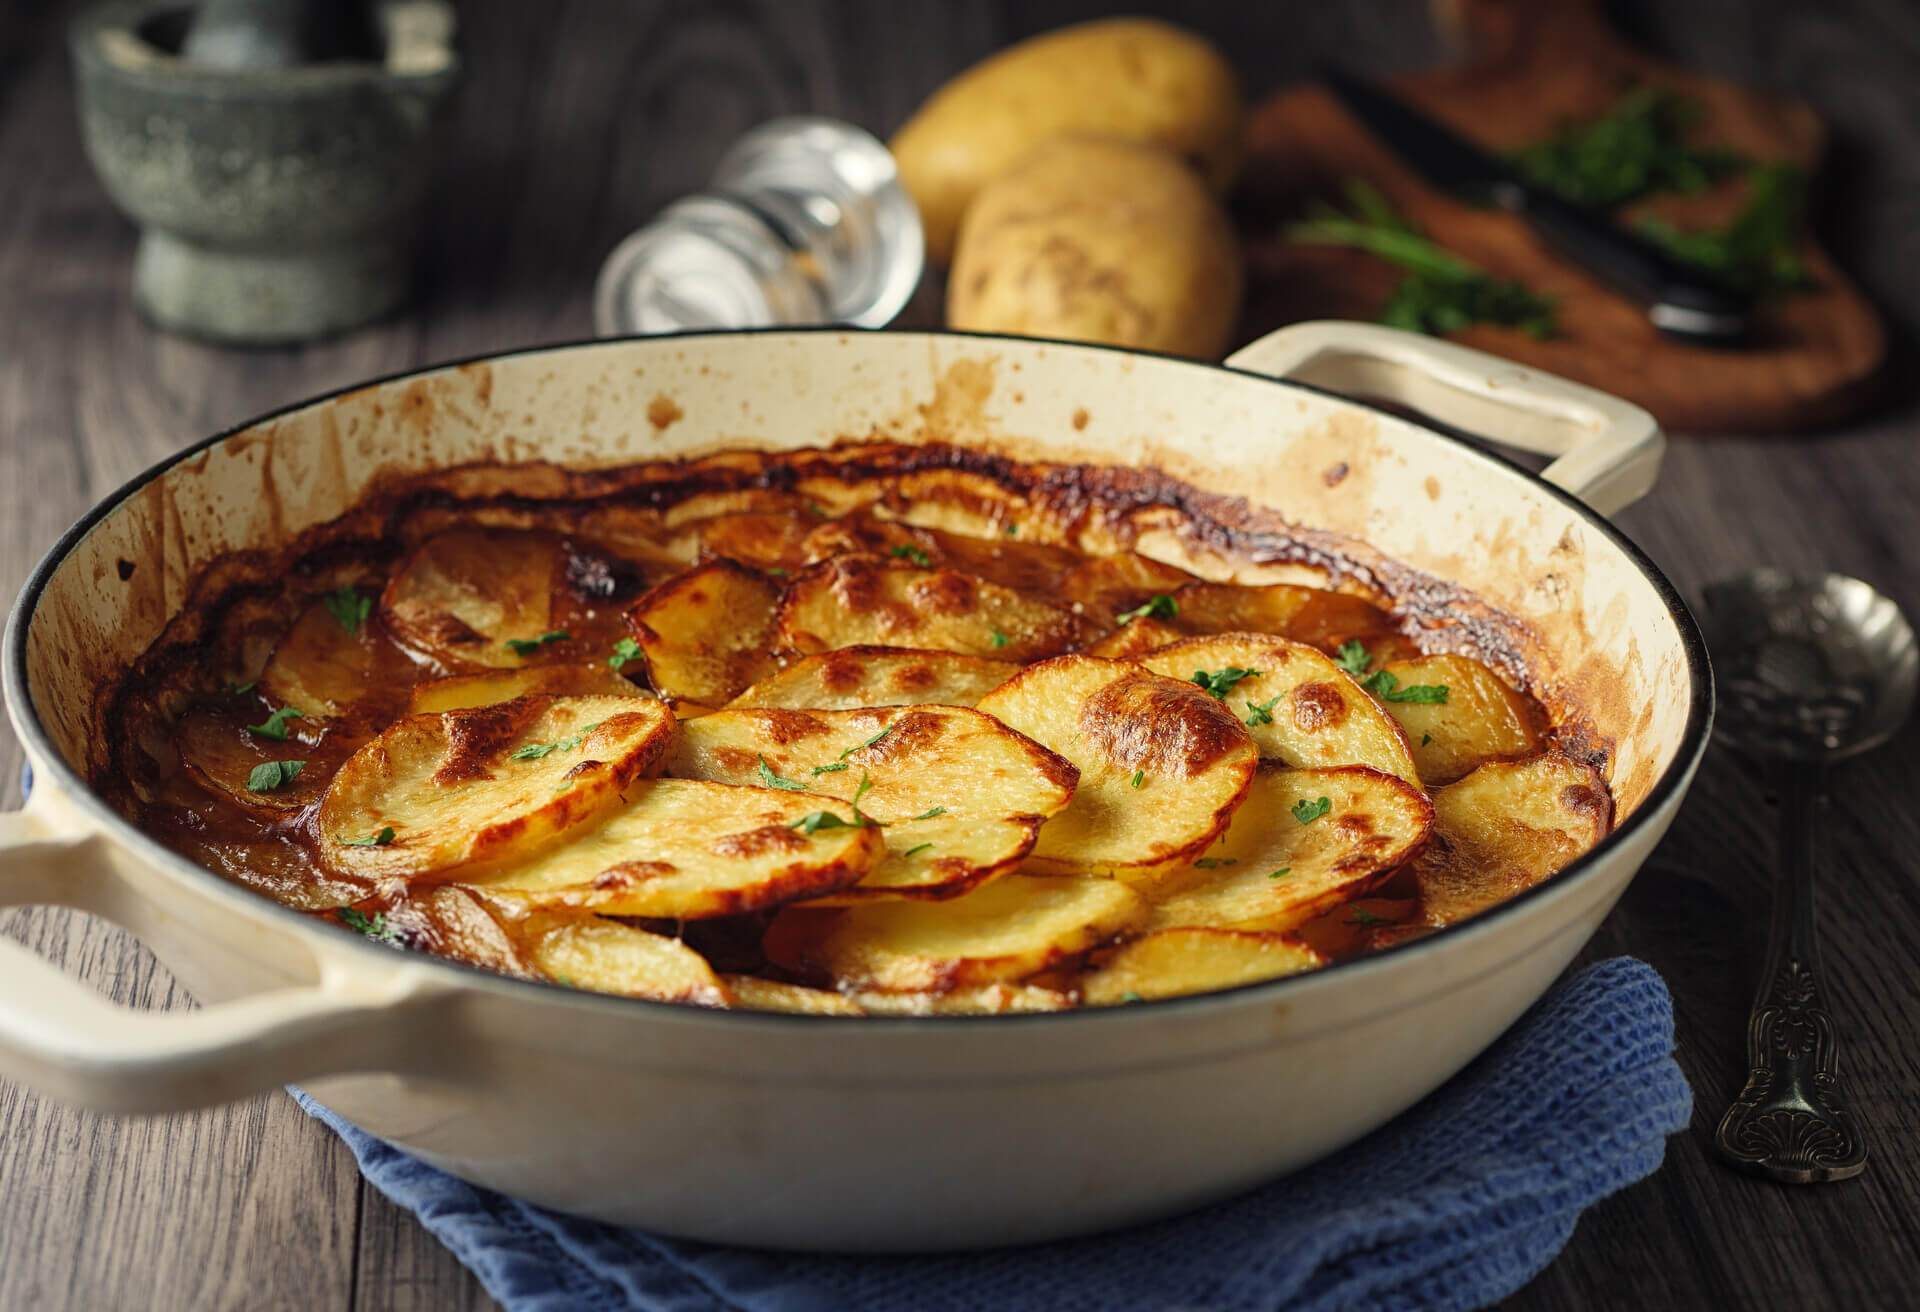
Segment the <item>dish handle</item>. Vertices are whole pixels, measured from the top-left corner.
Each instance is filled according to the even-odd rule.
[[[1315,320],[1284,327],[1246,346],[1224,361],[1230,367],[1408,407],[1450,426],[1519,450],[1557,457],[1540,475],[1609,517],[1635,502],[1654,486],[1665,449],[1665,437],[1650,413],[1615,396],[1454,343],[1373,324]]]
[[[389,970],[346,969],[315,954],[312,981],[185,1011],[146,1011],[115,1004],[11,938],[0,934],[0,1073],[61,1101],[105,1112],[162,1112],[214,1105],[326,1073],[394,1068],[404,1053],[399,1035],[414,1027],[394,1022],[433,992],[432,983],[399,961]],[[183,907],[162,904],[120,873],[104,835],[42,784],[23,811],[0,813],[0,906],[59,905],[95,912],[135,929],[179,923]],[[200,909],[215,917],[221,910],[209,902]]]

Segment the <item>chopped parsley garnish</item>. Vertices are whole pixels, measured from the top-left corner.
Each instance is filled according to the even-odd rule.
[[[1136,991],[1130,990],[1122,994],[1122,1001],[1126,1003],[1137,1003],[1144,1002],[1143,996]]]
[[[1195,866],[1202,869],[1214,869],[1238,864],[1237,858],[1202,858],[1194,862]]]
[[[1345,923],[1363,926],[1373,926],[1395,923],[1388,919],[1375,914],[1364,908],[1356,907]]]
[[[1368,677],[1362,685],[1365,690],[1387,702],[1421,704],[1443,704],[1447,702],[1449,689],[1447,685],[1414,685],[1400,687],[1396,676],[1385,670],[1381,670]]]
[[[376,847],[390,845],[394,840],[396,835],[393,827],[384,827],[378,831],[363,838],[338,840],[345,846],[364,847]]]
[[[1805,176],[1798,168],[1785,163],[1754,168],[1748,178],[1748,199],[1739,214],[1725,227],[1683,231],[1656,217],[1644,216],[1636,225],[1640,234],[1664,247],[1673,257],[1708,271],[1735,288],[1764,298],[1809,289],[1816,285],[1795,247],[1804,210]]]
[[[231,682],[227,683],[227,691],[234,695],[243,695],[251,691],[255,688],[257,680],[250,680],[243,683]]]
[[[1003,532],[1005,536],[1010,538],[1017,536],[1019,529],[1019,524],[1012,522],[1005,525]]]
[[[1700,103],[1663,88],[1642,85],[1629,90],[1603,114],[1592,119],[1563,123],[1550,138],[1512,153],[1511,160],[1530,180],[1577,204],[1606,210],[1655,192],[1697,194],[1716,181],[1739,170],[1746,162],[1741,155],[1726,148],[1690,145],[1686,139],[1704,114]]]
[[[1238,682],[1261,673],[1254,669],[1229,666],[1217,671],[1195,670],[1190,680],[1216,699],[1222,701]]]
[[[901,544],[892,548],[889,553],[890,557],[905,559],[922,568],[930,567],[932,563],[931,557],[925,550],[917,546],[908,544]]]
[[[384,913],[377,913],[370,917],[355,908],[348,907],[340,910],[340,918],[346,925],[372,940],[397,946],[400,940],[397,933],[387,921]]]
[[[927,850],[933,847],[932,842],[924,842],[908,849],[901,854],[903,859],[911,858],[920,852]]]
[[[613,650],[607,659],[608,666],[612,669],[618,671],[628,662],[640,657],[642,653],[638,642],[630,637],[623,637],[614,644]]]
[[[1331,809],[1331,799],[1324,796],[1312,801],[1302,799],[1291,808],[1291,813],[1298,823],[1302,825],[1310,824],[1328,814]]]
[[[372,598],[361,594],[354,587],[348,586],[322,597],[323,605],[349,635],[356,635],[371,612],[373,604]]]
[[[1269,879],[1278,879],[1288,875],[1292,872],[1290,867],[1283,867],[1271,871],[1268,876]]]
[[[1155,594],[1146,602],[1131,610],[1116,615],[1116,623],[1123,626],[1137,619],[1145,618],[1160,619],[1171,619],[1176,617],[1179,609],[1177,601],[1169,594]]]
[[[1429,733],[1423,733],[1420,743],[1422,747],[1429,745],[1432,739],[1432,735]]]
[[[884,827],[860,811],[860,800],[873,786],[869,775],[864,770],[850,803],[854,812],[854,822],[856,826],[863,827],[871,826]]]
[[[283,706],[269,714],[265,721],[258,725],[245,726],[248,731],[260,737],[276,741],[286,741],[289,735],[286,723],[293,719],[304,718],[303,713],[297,708],[290,706]]]
[[[841,761],[836,763],[812,766],[811,773],[816,776],[821,774],[845,771],[851,767],[845,762]]]
[[[594,722],[583,727],[577,734],[549,743],[529,743],[510,753],[510,760],[540,760],[557,751],[566,751],[578,748],[592,731],[598,728],[601,722]]]
[[[794,823],[789,827],[809,836],[820,830],[847,827],[862,827],[856,823],[845,820],[834,813],[822,810],[810,813]]]
[[[1273,723],[1274,719],[1272,709],[1284,694],[1277,694],[1264,703],[1255,703],[1249,700],[1245,703],[1249,712],[1243,722],[1250,727]]]
[[[306,760],[291,759],[267,761],[253,768],[248,777],[246,786],[249,791],[261,793],[274,791],[293,780],[305,766]]]
[[[797,781],[780,776],[771,768],[762,755],[756,754],[757,772],[762,783],[767,787],[792,791],[807,791],[806,785]]]
[[[997,629],[991,631],[991,645],[996,649],[1004,648],[1009,643],[1009,639],[1007,635]]]
[[[910,817],[910,821],[922,821],[938,817],[947,813],[947,808],[943,806],[936,806],[916,816]]]
[[[1341,644],[1334,661],[1344,671],[1357,678],[1365,673],[1371,663],[1371,658],[1365,645],[1359,639],[1353,639]]]
[[[1142,788],[1145,781],[1145,775],[1143,770],[1136,770],[1131,779],[1131,787],[1136,790]]]
[[[553,630],[544,633],[533,639],[510,638],[505,640],[505,644],[518,656],[525,657],[533,654],[545,645],[566,640],[572,636],[567,630]]]
[[[838,759],[844,761],[855,752],[875,745],[889,734],[894,726],[890,724],[866,740],[842,752]]]

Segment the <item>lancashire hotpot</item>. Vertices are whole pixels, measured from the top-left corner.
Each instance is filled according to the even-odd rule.
[[[1648,415],[1620,401],[1462,348],[1358,324],[1286,328],[1216,366],[1081,345],[947,334],[786,331],[610,341],[518,352],[402,376],[291,408],[189,448],[108,497],[57,542],[17,600],[5,634],[5,697],[38,781],[26,811],[0,818],[0,905],[60,904],[110,917],[142,938],[204,1006],[168,1015],[121,1010],[11,941],[0,939],[0,1071],[57,1098],[110,1112],[167,1111],[239,1098],[295,1080],[349,1119],[462,1178],[570,1212],[716,1242],[853,1252],[978,1247],[1090,1232],[1181,1210],[1299,1168],[1380,1125],[1461,1069],[1539,997],[1608,912],[1679,808],[1707,738],[1712,685],[1696,627],[1668,581],[1602,518],[1650,487],[1664,442]],[[1157,467],[1203,491],[1241,498],[1377,551],[1383,580],[1449,579],[1519,621],[1520,658],[1551,693],[1583,708],[1608,755],[1620,823],[1597,848],[1555,878],[1463,926],[1317,973],[1224,992],[1098,1011],[982,1018],[822,1018],[714,1011],[593,995],[498,976],[373,944],[222,881],[136,831],[88,788],[99,693],[153,641],[206,561],[240,548],[277,546],[347,510],[376,478],[485,460],[548,460],[586,467],[744,447],[787,449],[867,436],[942,441],[1023,459]],[[1378,396],[1512,446],[1559,456],[1543,475],[1334,391]]]

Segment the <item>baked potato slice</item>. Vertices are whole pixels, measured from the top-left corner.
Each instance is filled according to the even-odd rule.
[[[1483,663],[1458,655],[1429,655],[1412,659],[1388,660],[1366,684],[1405,731],[1420,780],[1429,787],[1451,784],[1487,761],[1524,758],[1538,753],[1543,743],[1544,716],[1531,699],[1506,684]]]
[[[788,511],[744,511],[697,521],[693,526],[697,552],[701,561],[724,558],[765,571],[793,571],[810,561],[804,546],[809,534],[822,523],[816,516]]]
[[[864,990],[850,996],[864,1014],[896,1016],[990,1015],[1053,1012],[1073,1009],[1078,1003],[1074,994],[1029,983],[994,983],[962,987],[943,992],[902,993]]]
[[[1071,764],[979,711],[942,705],[825,711],[744,708],[723,710],[686,723],[665,768],[670,776],[813,792],[854,804],[884,827],[887,855],[865,881],[836,895],[840,901],[885,896],[950,897],[1016,866],[1031,849],[1043,818],[1063,810],[1072,798],[1077,776]]]
[[[615,921],[594,917],[555,919],[549,924],[533,930],[530,954],[537,969],[549,980],[575,989],[671,1002],[723,1007],[730,1001],[724,984],[703,956],[676,940]]]
[[[807,1015],[859,1016],[868,1014],[859,1004],[840,993],[743,974],[721,975],[732,1009]]]
[[[756,680],[773,672],[772,641],[779,589],[763,575],[729,559],[708,562],[662,583],[642,596],[627,613],[628,623],[644,655],[650,683],[664,695],[714,705],[722,704]]]
[[[1461,780],[1434,791],[1434,839],[1412,866],[1422,917],[1429,925],[1446,926],[1468,919],[1547,879],[1597,844],[1611,828],[1612,802],[1603,780],[1594,769],[1557,753],[1545,753],[1526,761],[1485,763]]]
[[[1131,619],[1086,646],[1082,654],[1115,660],[1136,660],[1182,639],[1186,634],[1167,621],[1143,615]]]
[[[1252,633],[1234,633],[1182,640],[1142,658],[1141,664],[1157,673],[1210,688],[1247,727],[1261,755],[1297,767],[1365,765],[1416,784],[1419,780],[1407,738],[1399,723],[1323,652],[1301,643]]]
[[[1038,877],[1015,874],[948,901],[877,901],[844,910],[785,909],[776,916],[762,944],[770,961],[799,975],[830,978],[844,988],[899,993],[927,993],[1024,979],[1142,924],[1148,913],[1147,903],[1125,885],[1110,880]]]
[[[348,588],[306,608],[276,644],[257,682],[263,696],[276,705],[299,706],[307,719],[322,719],[340,716],[367,697],[375,682],[380,646],[371,627],[370,611],[374,600],[370,594]]]
[[[401,718],[358,750],[337,772],[320,803],[315,822],[322,862],[336,871],[376,879],[417,879],[475,863],[523,861],[578,827],[597,820],[619,806],[623,791],[658,765],[672,743],[675,719],[662,702],[645,697],[558,697],[531,695],[496,705]]]
[[[1383,633],[1391,631],[1390,616],[1372,603],[1350,595],[1294,584],[1247,585],[1230,583],[1197,582],[1171,594],[1178,610],[1169,622],[1186,633],[1196,635],[1238,632],[1270,634],[1325,648],[1338,635]]]
[[[864,645],[842,648],[803,658],[783,670],[750,686],[728,703],[732,707],[808,709],[853,709],[858,707],[931,704],[969,707],[1018,671],[1018,664],[957,653]]]
[[[1326,964],[1326,959],[1298,939],[1282,934],[1208,928],[1179,928],[1155,931],[1117,948],[1081,979],[1084,1002],[1090,1006],[1105,1006],[1215,991],[1301,973]]]
[[[909,646],[1022,662],[1051,655],[1072,646],[1081,635],[1077,618],[1069,611],[957,571],[866,555],[844,555],[811,567],[792,581],[780,606],[777,625],[779,646],[803,654],[859,645]]]
[[[559,641],[555,592],[564,585],[565,559],[559,540],[542,534],[458,527],[433,536],[415,548],[381,593],[378,611],[388,631],[405,646],[451,670],[521,667],[531,655],[548,655]]]
[[[1242,723],[1220,703],[1193,684],[1161,677],[1133,664],[1071,654],[1030,666],[980,701],[978,709],[1057,753],[1078,768],[1079,782],[1069,805],[1045,824],[1027,864],[1030,869],[1055,873],[1144,875],[1201,855],[1225,828],[1253,776],[1258,754]]]
[[[511,934],[490,900],[470,889],[453,883],[416,889],[384,911],[384,926],[409,948],[428,951],[510,975],[532,978],[537,973],[524,946]]]
[[[434,714],[501,703],[526,695],[647,697],[651,695],[603,662],[588,664],[535,665],[513,670],[494,670],[458,675],[418,683],[410,690],[407,714]]]
[[[1126,625],[1121,618],[1144,608],[1166,610],[1166,603],[1153,604],[1156,597],[1170,597],[1182,587],[1199,581],[1192,573],[1134,552],[1122,552],[1082,561],[1060,576],[1058,586],[1061,597],[1081,605],[1086,616],[1102,625]]]
[[[365,740],[365,729],[353,733],[345,722],[286,716],[290,706],[270,707],[249,697],[195,707],[182,716],[175,731],[174,742],[183,773],[202,789],[226,798],[254,816],[269,820],[286,818],[305,808],[325,792],[333,775]],[[259,730],[277,725],[285,738],[264,737]],[[271,714],[281,709],[282,719]]]
[[[604,820],[537,854],[483,874],[465,873],[463,881],[492,897],[532,908],[586,910],[605,915],[691,920],[747,914],[848,887],[874,868],[886,851],[878,827],[857,824],[852,808],[803,793],[670,778],[643,780],[632,786],[627,803]]]
[[[1327,769],[1285,769],[1265,762],[1220,841],[1201,858],[1141,889],[1155,904],[1152,929],[1205,928],[1285,931],[1363,892],[1421,848],[1432,826],[1433,806],[1422,792],[1400,779],[1359,765]]]

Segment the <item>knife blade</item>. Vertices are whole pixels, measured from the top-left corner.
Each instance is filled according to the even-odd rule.
[[[1374,85],[1332,69],[1323,78],[1348,111],[1410,167],[1433,185],[1449,192],[1482,194],[1499,208],[1523,218],[1545,240],[1567,258],[1646,307],[1649,320],[1663,333],[1703,344],[1731,345],[1745,337],[1752,308],[1748,299],[1708,273],[1677,260],[1660,247],[1619,227],[1606,214],[1570,203],[1524,179],[1502,161],[1434,119]]]

